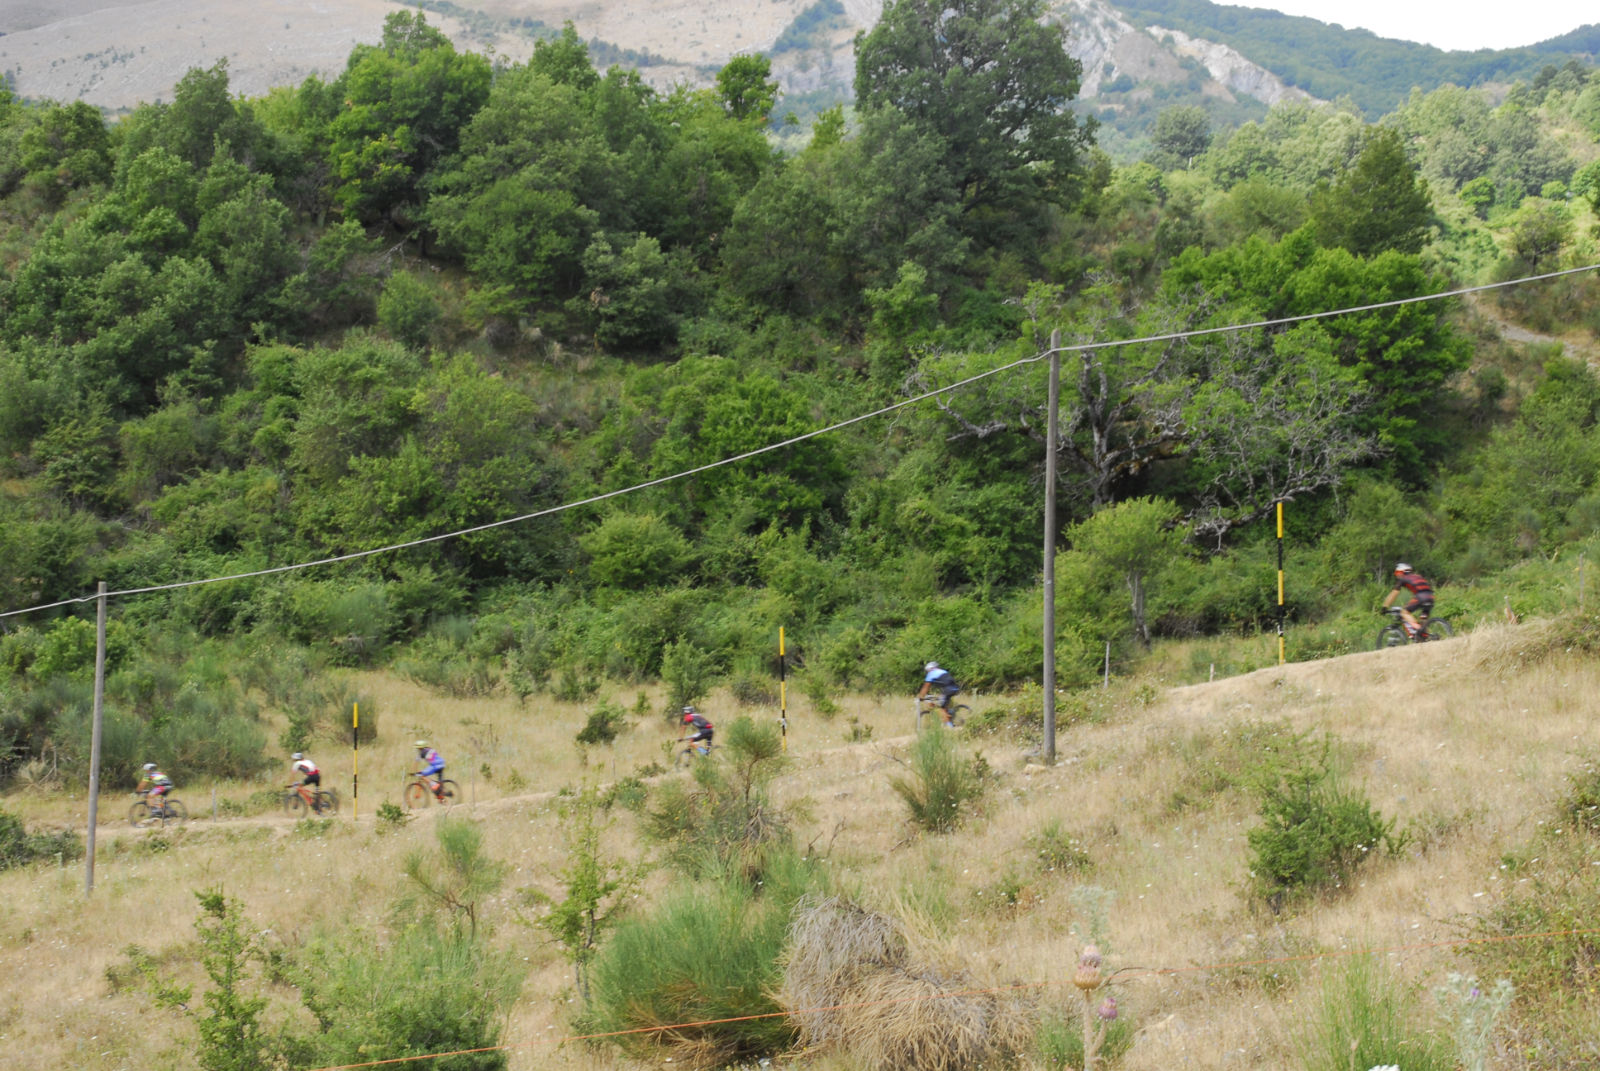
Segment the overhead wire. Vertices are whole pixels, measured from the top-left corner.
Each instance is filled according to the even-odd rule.
[[[1318,312],[1128,338],[1062,345],[1016,360],[892,404],[732,456],[600,494],[535,511],[402,542],[290,564],[223,575],[108,591],[103,595],[109,599],[261,577],[353,561],[453,539],[550,516],[635,493],[755,458],[904,409],[1022,366],[1039,363],[1054,354],[1077,353],[1255,330],[1445,299],[1595,271],[1600,267],[1598,263],[1502,281]],[[93,602],[102,596],[96,593],[0,612],[0,620],[47,610]]]

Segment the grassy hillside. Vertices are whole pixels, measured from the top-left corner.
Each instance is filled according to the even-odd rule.
[[[1168,687],[1158,667],[1190,660],[1180,645],[1162,648],[1151,672],[1068,702],[1058,767],[1030,766],[1005,731],[969,730],[961,746],[984,755],[993,779],[983,805],[946,837],[916,832],[891,786],[913,738],[905,700],[848,698],[827,718],[801,700],[790,713],[792,769],[773,785],[774,800],[796,817],[796,839],[841,889],[903,924],[916,950],[976,985],[1019,985],[1044,1011],[1077,1007],[1069,978],[1084,932],[1099,929],[1130,1040],[1117,1065],[1125,1069],[1338,1066],[1311,1062],[1324,991],[1340,993],[1355,962],[1391,977],[1405,1036],[1417,1052],[1449,1037],[1430,989],[1455,971],[1519,980],[1515,1007],[1496,1032],[1488,1068],[1592,1067],[1595,1056],[1594,937],[1461,945],[1462,940],[1557,928],[1561,913],[1593,911],[1600,840],[1572,822],[1576,784],[1595,788],[1592,703],[1600,672],[1579,642],[1594,647],[1593,622],[1571,619],[1481,628],[1451,642],[1272,668],[1207,684]],[[634,719],[613,747],[583,757],[571,740],[587,715],[581,707],[540,702],[537,716],[508,700],[449,701],[376,673],[359,681],[388,710],[376,743],[361,750],[361,815],[294,824],[263,805],[273,782],[180,785],[193,813],[209,812],[213,788],[223,818],[196,820],[178,834],[127,829],[123,795],[104,798],[96,893],[83,896],[81,867],[40,864],[0,873],[0,966],[13,981],[0,1013],[8,1054],[30,1068],[188,1065],[195,1029],[179,1011],[153,1009],[126,950],[136,944],[169,981],[208,989],[196,965],[194,890],[221,886],[275,957],[288,959],[327,932],[358,928],[393,939],[406,855],[433,847],[435,812],[393,829],[373,818],[377,805],[394,799],[413,733],[428,731],[452,760],[470,800],[455,816],[479,823],[488,856],[510,865],[503,889],[484,904],[481,925],[529,968],[503,1034],[511,1067],[638,1067],[607,1045],[555,1044],[575,1029],[572,972],[542,931],[521,924],[544,913],[533,893],[560,896],[563,792],[644,771],[651,803],[687,775],[650,772],[673,729],[653,714]],[[1249,832],[1261,823],[1250,777],[1299,740],[1324,740],[1337,776],[1405,834],[1399,852],[1362,864],[1351,885],[1272,905],[1251,892]],[[42,788],[10,795],[6,805],[40,828],[79,820],[84,801]],[[617,858],[659,857],[624,812],[604,850]],[[296,1021],[294,988],[264,980],[258,981],[271,1025]],[[680,880],[656,868],[627,910],[645,916]],[[349,759],[328,739],[317,748],[334,785],[349,789]],[[844,1053],[805,1052],[789,1065],[838,1071],[861,1066]],[[1016,697],[978,696],[978,720],[1000,725]],[[704,707],[724,725],[741,705],[721,694]],[[691,1050],[668,1044],[655,1055],[686,1061]],[[1058,1066],[1036,1051],[1024,1066]]]

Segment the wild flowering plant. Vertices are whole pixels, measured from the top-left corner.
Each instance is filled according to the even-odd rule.
[[[1513,984],[1507,979],[1501,978],[1488,994],[1481,991],[1476,977],[1452,972],[1444,985],[1436,987],[1435,992],[1443,1017],[1450,1024],[1458,1058],[1464,1071],[1484,1071],[1488,1061],[1491,1037],[1497,1022],[1509,1007],[1514,994]]]

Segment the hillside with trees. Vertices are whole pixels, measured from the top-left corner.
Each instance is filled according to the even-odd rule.
[[[1275,505],[1286,502],[1288,659],[1312,660],[1367,648],[1397,559],[1433,579],[1456,624],[1563,613],[1600,541],[1600,279],[1600,74],[1576,63],[1545,66],[1498,101],[1468,86],[1416,91],[1374,122],[1355,104],[1288,103],[1232,128],[1180,106],[1161,113],[1147,157],[1121,165],[1096,146],[1096,123],[1071,111],[1083,76],[1042,0],[896,0],[858,48],[854,110],[828,109],[796,153],[773,147],[776,84],[762,56],[727,65],[712,88],[657,91],[621,64],[601,71],[571,26],[514,64],[459,50],[420,13],[396,12],[339,74],[245,99],[231,93],[226,63],[190,70],[165,102],[109,123],[88,104],[0,100],[0,614],[0,788],[48,777],[87,784],[97,581],[114,590],[105,669],[106,786],[130,790],[147,755],[182,781],[260,779],[300,746],[347,737],[336,717],[385,678],[453,699],[592,704],[616,689],[656,688],[641,715],[695,701],[719,687],[750,707],[768,701],[778,628],[788,636],[789,687],[822,705],[845,693],[910,694],[931,657],[986,694],[1037,687],[1043,659],[1040,535],[1046,455],[1060,464],[1055,663],[1064,696],[1121,672],[1163,643],[1230,643],[1277,627]],[[1062,340],[1061,431],[1048,441],[1044,352]],[[334,1022],[359,1000],[353,973],[307,997]],[[463,959],[451,967],[511,986],[515,964]],[[687,802],[710,824],[738,793],[723,786]],[[746,804],[771,742],[747,739]],[[413,934],[419,959],[460,948],[432,930]],[[221,897],[201,903],[212,927],[233,917]],[[373,712],[384,733],[406,733],[401,713]]]

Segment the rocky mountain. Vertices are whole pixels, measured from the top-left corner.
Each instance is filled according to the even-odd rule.
[[[709,84],[717,69],[735,54],[759,51],[770,55],[789,109],[802,119],[849,96],[854,71],[853,37],[876,22],[883,0],[728,0],[712,6],[693,0],[387,0],[64,0],[28,0],[0,8],[0,70],[19,94],[37,99],[82,99],[113,112],[165,97],[186,69],[227,60],[234,90],[252,97],[315,74],[336,74],[355,43],[377,41],[386,13],[420,6],[461,45],[518,60],[569,19],[590,42],[597,62],[635,65],[656,87]],[[1079,108],[1101,119],[1104,144],[1119,156],[1137,151],[1160,109],[1179,104],[1202,105],[1220,127],[1258,116],[1280,100],[1339,94],[1317,91],[1321,41],[1346,41],[1345,60],[1358,66],[1364,49],[1381,59],[1395,46],[1443,57],[1458,56],[1264,11],[1215,5],[1202,0],[1055,0],[1053,11],[1073,26],[1069,48],[1084,66]],[[1534,70],[1561,54],[1518,50],[1506,63],[1478,62],[1476,78]],[[1426,64],[1411,63],[1397,76],[1431,88]],[[1591,38],[1577,30],[1566,37],[1580,45]]]

